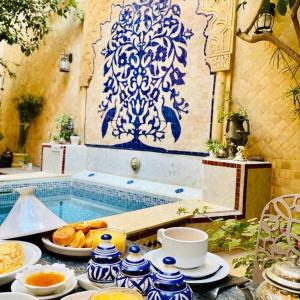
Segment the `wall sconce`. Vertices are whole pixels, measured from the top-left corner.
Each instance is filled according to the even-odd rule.
[[[73,56],[72,53],[67,54],[65,53],[61,56],[59,64],[59,68],[60,72],[70,72],[70,64],[71,64],[73,60]]]
[[[256,34],[261,34],[267,32],[272,32],[272,30],[274,23],[275,9],[275,5],[276,4],[272,3],[271,4],[263,8],[262,9],[259,15],[255,25],[256,30],[255,31]]]

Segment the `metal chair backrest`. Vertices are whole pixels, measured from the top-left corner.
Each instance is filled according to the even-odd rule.
[[[262,213],[260,221],[256,247],[254,265],[253,281],[256,283],[260,283],[263,279],[262,274],[265,268],[267,268],[275,262],[279,260],[286,260],[296,256],[300,257],[300,194],[294,194],[288,195],[281,196],[270,201],[265,207]]]

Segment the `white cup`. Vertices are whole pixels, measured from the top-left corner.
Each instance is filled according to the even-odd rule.
[[[166,229],[159,229],[157,233],[157,237],[158,241],[162,244],[162,251],[164,255],[174,257],[176,260],[176,266],[180,268],[187,269],[198,267],[202,265],[206,260],[208,245],[208,235],[203,231],[197,229],[186,227],[173,227]]]

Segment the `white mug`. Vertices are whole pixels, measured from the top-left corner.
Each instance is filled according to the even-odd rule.
[[[176,266],[180,268],[187,269],[198,267],[202,265],[205,262],[207,253],[208,245],[208,235],[203,231],[197,229],[186,227],[173,227],[166,229],[159,229],[157,233],[157,239],[162,245],[162,251],[164,255],[174,257],[176,260]]]

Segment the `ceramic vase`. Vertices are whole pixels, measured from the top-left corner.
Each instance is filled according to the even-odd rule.
[[[101,237],[101,242],[91,254],[91,258],[87,265],[86,269],[89,280],[99,287],[108,287],[115,286],[115,279],[117,274],[119,270],[120,258],[121,254],[111,242],[112,236],[109,234],[103,234]]]
[[[149,261],[145,260],[142,256],[140,252],[140,247],[136,246],[131,246],[129,249],[129,254],[120,264],[120,269],[117,275],[116,280],[116,285],[119,287],[123,287],[136,290],[145,297],[148,293],[153,283],[152,277],[152,273],[150,269],[151,265]]]
[[[162,260],[164,265],[153,277],[153,285],[150,290],[147,297],[148,300],[192,300],[193,296],[193,293],[189,285],[185,283],[184,277],[178,270],[175,266],[176,260],[172,257],[166,257]]]

